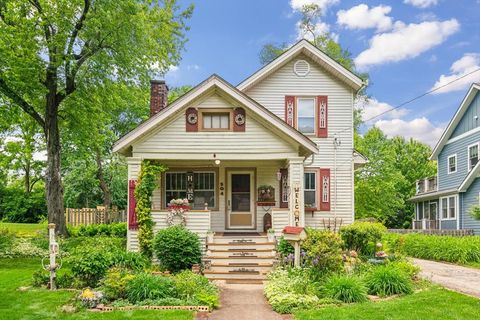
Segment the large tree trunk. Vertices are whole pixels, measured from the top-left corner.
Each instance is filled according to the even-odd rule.
[[[97,148],[96,153],[97,173],[97,177],[99,181],[99,185],[101,190],[102,190],[103,196],[103,203],[107,210],[111,207],[111,191],[105,178],[101,156],[100,152]]]

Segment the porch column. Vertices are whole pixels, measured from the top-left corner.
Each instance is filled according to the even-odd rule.
[[[138,157],[130,157],[125,160],[127,160],[128,172],[128,180],[137,180],[140,172],[141,164],[142,159]]]
[[[296,157],[287,159],[288,167],[288,180],[290,189],[289,206],[289,226],[298,226],[305,227],[304,204],[304,157]]]

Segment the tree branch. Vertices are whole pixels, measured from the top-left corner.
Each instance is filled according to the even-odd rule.
[[[10,88],[2,78],[0,78],[0,92],[1,92],[10,99],[16,104],[25,112],[31,116],[37,123],[41,125],[42,128],[45,128],[45,122],[41,115],[26,101],[12,89]]]
[[[66,51],[67,56],[70,55],[73,49],[74,44],[77,38],[78,34],[83,27],[87,14],[90,8],[90,0],[84,0],[84,7],[82,13],[73,30],[69,39],[67,49],[67,53]]]

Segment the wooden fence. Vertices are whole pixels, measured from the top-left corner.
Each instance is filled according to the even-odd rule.
[[[444,230],[434,229],[424,229],[426,230],[418,229],[388,229],[388,231],[392,233],[405,234],[410,234],[414,233],[431,235],[452,236],[473,236],[475,232],[471,229],[451,230],[442,229]]]
[[[106,209],[103,207],[99,207],[97,208],[84,208],[80,209],[66,208],[66,218],[67,224],[75,226],[83,224],[107,224],[127,221],[127,215],[126,210],[110,209]]]

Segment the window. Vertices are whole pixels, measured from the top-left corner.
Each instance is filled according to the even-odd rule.
[[[230,128],[230,113],[222,113],[204,112],[206,113],[202,113],[203,123],[203,127],[201,127],[205,130],[229,130]]]
[[[476,165],[479,159],[479,148],[478,143],[468,147],[468,167],[469,171]]]
[[[449,174],[457,172],[456,171],[456,167],[457,157],[456,155],[452,155],[448,157],[448,172]]]
[[[455,196],[448,196],[450,197],[441,198],[441,207],[442,219],[446,220],[450,219],[454,219],[456,218],[457,206],[457,197]]]
[[[314,172],[305,172],[304,175],[304,199],[305,207],[308,208],[317,208],[316,199],[316,173]]]
[[[193,201],[193,209],[204,209],[206,202],[209,208],[214,208],[216,205],[215,200],[216,184],[214,172],[194,172],[194,179],[193,186],[194,184]],[[187,172],[167,172],[165,175],[165,208],[172,199],[181,198],[186,198],[187,194],[186,192],[187,188]]]
[[[297,112],[298,116],[297,125],[299,131],[303,133],[310,134],[315,134],[315,98],[298,98],[297,103]]]
[[[416,205],[418,205],[417,210],[417,214],[418,220],[422,220],[424,218],[423,211],[423,202],[420,202]]]

